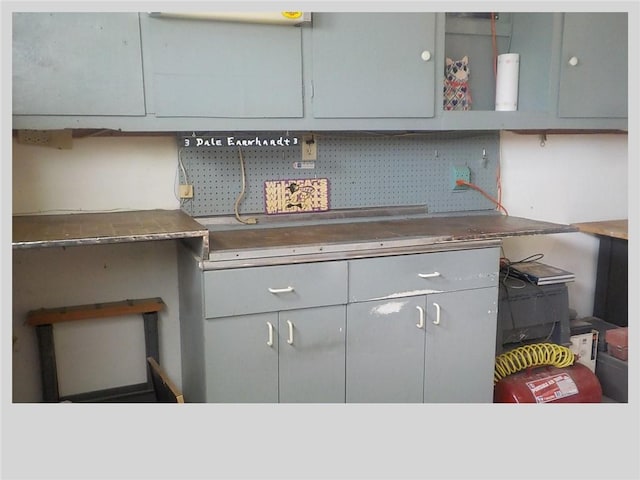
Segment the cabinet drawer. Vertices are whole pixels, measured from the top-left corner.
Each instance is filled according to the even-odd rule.
[[[347,294],[347,262],[326,262],[321,263],[289,265],[209,271],[204,273],[205,314],[207,318],[219,317],[329,305],[346,304]]]
[[[497,285],[499,266],[499,247],[490,248],[395,256],[354,260],[349,261],[349,302],[355,302],[375,299],[396,298],[408,296],[485,287]]]

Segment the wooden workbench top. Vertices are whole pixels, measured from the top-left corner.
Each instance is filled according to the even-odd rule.
[[[576,227],[509,216],[494,214],[486,215],[464,215],[409,219],[369,221],[363,222],[265,228],[251,228],[211,232],[209,242],[211,253],[255,248],[288,247],[329,244],[398,240],[420,237],[432,237],[436,242],[474,240],[488,240],[514,236],[572,232],[578,231]]]
[[[582,232],[605,236],[628,240],[628,219],[617,219],[615,220],[598,221],[578,223],[572,224]]]
[[[503,238],[517,236],[577,232],[577,228],[572,226],[496,214],[475,214],[374,220],[289,226],[250,227],[228,230],[212,230],[209,237],[209,258],[203,262],[203,269],[216,269],[285,264],[382,256],[498,246]]]
[[[461,215],[409,218],[301,225],[249,227],[229,230],[211,231],[204,225],[180,210],[150,210],[122,212],[55,215],[13,216],[13,248],[27,248],[119,243],[141,241],[195,238],[202,242],[200,250],[204,259],[228,255],[235,257],[237,252],[254,252],[259,255],[270,249],[284,249],[286,254],[302,247],[310,247],[321,253],[332,249],[339,250],[345,245],[357,250],[359,243],[368,249],[381,247],[387,248],[418,240],[421,245],[468,241],[488,241],[514,236],[572,232],[578,231],[578,227],[497,214]]]
[[[159,240],[202,237],[205,249],[208,241],[208,230],[189,215],[180,210],[144,210],[138,211],[51,215],[35,215],[13,216],[12,248],[34,248],[58,246],[67,246],[120,243],[150,240]]]

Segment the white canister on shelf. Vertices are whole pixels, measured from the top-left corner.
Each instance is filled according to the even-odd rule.
[[[519,53],[508,53],[506,54],[498,55],[497,60],[496,86],[495,111],[516,111],[518,106],[519,63],[520,57]]]

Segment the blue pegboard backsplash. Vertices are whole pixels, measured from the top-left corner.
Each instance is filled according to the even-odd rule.
[[[466,134],[442,132],[434,133],[388,134],[359,132],[355,133],[314,133],[317,149],[317,158],[314,169],[295,169],[294,164],[302,159],[301,145],[285,147],[242,147],[246,177],[246,192],[240,207],[241,214],[260,214],[265,212],[264,197],[264,181],[271,180],[301,178],[329,178],[330,210],[384,207],[424,206],[429,213],[461,212],[483,210],[495,210],[495,205],[476,190],[453,191],[453,166],[467,166],[470,171],[470,181],[495,198],[497,190],[496,175],[499,158],[499,132],[478,132]],[[235,202],[242,189],[242,181],[239,152],[237,147],[184,147],[178,138],[179,154],[187,174],[187,180],[194,186],[194,198],[183,201],[182,209],[194,217],[233,215]],[[184,182],[184,174],[179,170],[180,182]],[[273,137],[273,131],[265,134]]]

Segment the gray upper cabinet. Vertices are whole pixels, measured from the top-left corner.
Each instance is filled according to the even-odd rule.
[[[565,13],[563,26],[558,111],[559,117],[627,117],[628,89],[627,82],[628,60],[628,22],[626,13]]]
[[[162,17],[141,13],[141,29],[148,111],[158,117],[234,117],[238,118],[303,117],[301,28],[289,25],[268,25]]]
[[[179,18],[145,13],[13,13],[13,129],[105,128],[127,131],[382,130],[627,129],[628,13],[586,13],[534,12],[500,13],[496,26],[496,53],[520,53],[518,111],[494,111],[495,83],[492,31],[489,19],[422,12],[312,12],[312,22],[297,26]],[[469,83],[473,101],[471,111],[444,111],[442,103],[445,57],[459,58],[469,57],[471,71]]]
[[[13,115],[77,115],[132,116],[145,115],[139,22],[137,13],[13,13]]]
[[[312,102],[313,118],[407,118],[434,117],[436,15],[432,13],[314,13],[312,36],[312,79],[313,83]]]

